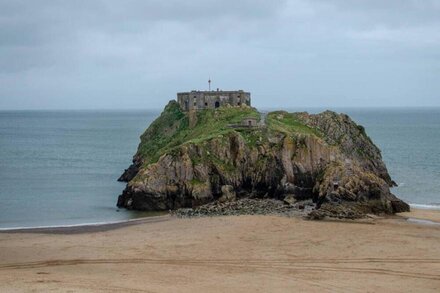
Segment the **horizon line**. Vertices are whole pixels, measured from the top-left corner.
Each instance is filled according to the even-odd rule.
[[[251,106],[258,109],[302,109],[300,108],[309,109],[436,109],[440,108],[440,105],[432,106],[392,106],[389,105],[385,106],[286,106],[277,106],[261,107]],[[151,110],[158,111],[162,110],[165,106],[164,107],[138,108],[79,108],[34,108],[36,109],[28,108],[18,108],[0,109],[0,112],[17,111],[140,111]]]

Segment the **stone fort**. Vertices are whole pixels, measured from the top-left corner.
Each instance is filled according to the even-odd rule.
[[[177,93],[177,100],[181,108],[185,111],[207,109],[215,109],[221,106],[228,105],[235,106],[239,106],[244,105],[251,106],[251,100],[250,93],[242,90],[232,91],[225,91],[217,89],[216,91],[212,90],[208,91],[197,91],[185,92]]]

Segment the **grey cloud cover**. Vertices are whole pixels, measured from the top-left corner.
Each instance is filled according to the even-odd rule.
[[[393,0],[387,1],[298,0],[290,1],[253,1],[247,0],[225,1],[135,1],[95,1],[10,1],[0,0],[0,109],[160,108],[179,91],[206,88],[208,76],[212,78],[214,86],[226,89],[243,88],[252,92],[255,105],[259,107],[278,107],[399,106],[440,106],[440,1]]]

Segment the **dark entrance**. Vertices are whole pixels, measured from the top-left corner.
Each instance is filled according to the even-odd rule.
[[[215,103],[215,108],[219,108],[220,106],[220,104],[217,100]]]

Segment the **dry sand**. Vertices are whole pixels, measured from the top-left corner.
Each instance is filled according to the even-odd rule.
[[[440,225],[407,223],[404,217],[415,217],[440,222],[440,212],[417,210],[400,216],[363,222],[307,221],[299,219],[271,216],[252,216],[181,219],[165,217],[149,222],[100,229],[26,232],[0,234],[0,292],[83,292],[286,292],[302,291],[317,292],[440,292]]]

